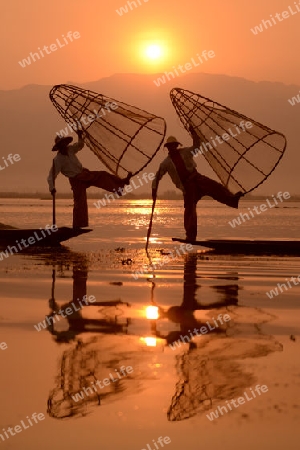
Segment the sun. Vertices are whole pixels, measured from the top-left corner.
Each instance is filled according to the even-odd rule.
[[[151,60],[157,60],[162,57],[163,52],[161,46],[157,44],[150,44],[152,45],[148,45],[145,50],[145,55]]]
[[[158,73],[158,72],[166,69],[174,58],[173,44],[174,40],[165,30],[154,29],[150,31],[144,31],[134,36],[132,43],[130,46],[131,58],[136,61],[137,65],[141,67],[148,73]]]

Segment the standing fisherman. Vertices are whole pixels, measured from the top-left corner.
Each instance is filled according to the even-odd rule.
[[[63,137],[57,136],[52,151],[58,152],[53,161],[53,166],[50,171],[47,180],[49,185],[49,189],[52,195],[55,195],[56,191],[54,187],[54,182],[57,176],[60,172],[68,178],[73,192],[74,203],[73,214],[73,228],[80,228],[88,226],[88,210],[86,189],[92,186],[101,188],[114,193],[117,190],[122,190],[128,184],[132,174],[128,173],[127,177],[122,179],[105,171],[91,171],[83,167],[76,155],[76,153],[84,147],[84,142],[82,138],[83,131],[77,131],[78,139],[78,143],[69,146],[73,139],[72,137]]]
[[[152,198],[156,199],[158,184],[161,178],[168,172],[168,173],[176,187],[182,191],[184,196],[184,225],[186,233],[186,240],[191,241],[195,241],[197,236],[197,211],[196,213],[197,202],[204,196],[209,196],[221,203],[237,209],[240,197],[244,194],[240,192],[233,194],[225,187],[221,184],[197,172],[196,165],[193,156],[197,153],[194,151],[200,148],[200,140],[191,126],[190,130],[193,140],[193,146],[179,149],[180,144],[174,136],[169,136],[165,144],[168,150],[168,155],[160,165],[152,184]]]

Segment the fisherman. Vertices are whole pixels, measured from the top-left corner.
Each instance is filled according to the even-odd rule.
[[[169,136],[164,146],[168,149],[168,155],[160,165],[152,184],[152,199],[156,198],[159,180],[168,172],[174,185],[183,192],[184,198],[184,225],[186,233],[186,241],[195,241],[197,236],[197,211],[196,213],[197,202],[204,196],[209,196],[221,203],[237,209],[239,200],[244,193],[240,192],[233,194],[225,187],[221,184],[197,172],[195,162],[192,157],[197,154],[196,150],[200,148],[200,139],[192,127],[190,127],[190,132],[193,139],[193,146],[177,149],[182,144],[173,136]]]
[[[49,173],[47,180],[49,185],[49,189],[52,195],[55,195],[56,191],[54,184],[55,179],[60,172],[68,178],[73,192],[74,203],[73,214],[73,228],[80,228],[88,226],[88,210],[86,189],[92,186],[101,188],[114,193],[118,189],[123,189],[125,185],[129,184],[132,173],[128,173],[127,177],[122,179],[105,171],[91,171],[83,167],[76,155],[84,146],[84,141],[82,137],[83,131],[78,129],[77,133],[78,137],[78,142],[72,145],[68,145],[73,141],[73,137],[63,137],[57,136],[52,151],[58,152],[53,161],[53,165]]]

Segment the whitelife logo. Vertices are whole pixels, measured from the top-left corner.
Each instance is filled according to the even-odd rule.
[[[298,95],[297,93],[297,96],[292,97],[292,99],[288,99],[288,102],[292,105],[290,106],[295,106],[295,104],[299,104],[300,102],[300,90]]]
[[[202,154],[204,154],[204,150],[206,152],[213,149],[213,147],[214,146],[215,149],[218,145],[224,144],[223,143],[228,141],[233,137],[235,137],[239,135],[247,129],[252,128],[253,124],[250,122],[241,121],[240,124],[235,126],[234,130],[233,131],[230,127],[226,132],[221,135],[215,135],[214,137],[210,137],[211,141],[211,142],[208,141],[206,142],[201,143],[201,145],[197,148],[191,151],[191,152],[194,158]],[[237,133],[236,135],[234,132],[235,130]],[[212,142],[213,146],[212,147],[211,143]]]
[[[27,424],[22,420],[20,421],[21,425],[17,425],[13,427],[9,427],[5,430],[3,427],[3,434],[0,434],[0,438],[4,441],[5,441],[5,439],[3,435],[5,435],[6,439],[9,439],[11,435],[12,436],[15,436],[16,434],[21,432],[29,428],[28,423],[31,427],[34,425],[31,420],[32,419],[37,425],[38,421],[41,421],[45,419],[45,417],[43,413],[36,414],[38,413],[33,413],[31,417],[26,416],[27,420]],[[10,435],[9,437],[8,432]]]
[[[0,345],[0,349],[2,350],[6,350],[8,347],[6,343],[7,342],[1,342]]]
[[[157,442],[155,442],[154,438],[152,441],[154,444],[154,449],[149,445],[151,444],[147,444],[147,448],[141,450],[159,450],[159,448],[163,448],[165,443],[166,445],[171,443],[171,440],[169,436],[165,436],[164,439],[161,435],[157,440]],[[160,444],[160,447],[157,445]]]
[[[190,334],[190,338],[188,335],[180,336],[180,339],[179,339],[171,344],[169,344],[169,346],[172,350],[176,350],[176,348],[180,348],[183,343],[190,343],[192,339],[196,336],[203,335],[207,334],[209,330],[210,331],[214,330],[219,327],[219,325],[213,317],[212,320],[213,320],[216,327],[211,327],[210,323],[208,321],[206,322],[207,326],[201,326],[198,330],[196,327],[191,333],[191,330],[187,330]],[[224,315],[220,314],[219,313],[217,320],[219,320],[220,324],[223,325],[223,319],[225,323],[231,320],[231,318],[228,313]]]
[[[131,11],[137,8],[142,5],[141,0],[131,1],[128,0],[126,5],[123,6],[116,10],[116,11],[119,16],[123,16],[123,14],[125,14],[129,12],[128,5]],[[143,0],[144,3],[146,3],[150,0]]]
[[[270,298],[268,299],[272,299],[277,296],[281,293],[283,293],[283,286],[285,289],[285,291],[287,291],[289,287],[290,289],[294,287],[295,286],[299,285],[300,282],[300,275],[298,275],[297,278],[299,282],[299,283],[297,282],[295,277],[291,277],[289,281],[286,277],[286,279],[287,283],[281,283],[283,284],[277,283],[277,288],[272,289],[268,292],[266,292],[266,295]],[[291,280],[294,284],[294,286],[291,286],[290,282]],[[278,290],[279,287],[280,293]],[[288,284],[288,288],[287,286]]]
[[[251,208],[248,208],[249,214],[250,212],[250,216],[246,213],[240,213],[238,217],[233,219],[233,220],[228,222],[232,228],[234,228],[239,225],[240,225],[247,220],[251,220],[250,219],[255,217],[254,212],[258,215],[259,215],[263,212],[267,211],[268,208],[273,208],[277,206],[278,205],[278,201],[276,199],[274,195],[272,195],[274,203],[275,204],[270,203],[269,199],[265,199],[267,204],[262,204],[258,207],[254,206],[251,211]],[[290,196],[289,192],[284,192],[283,194],[280,190],[280,192],[278,192],[276,196],[278,200],[279,200],[282,204],[283,200],[287,200],[291,197]]]
[[[272,27],[282,21],[289,18],[294,15],[298,14],[300,11],[300,0],[298,3],[294,2],[295,8],[288,6],[288,10],[286,10],[281,13],[276,13],[274,18],[272,14],[270,14],[271,21],[270,19],[264,20],[262,20],[261,24],[252,28],[251,29],[251,30],[254,35],[258,35],[258,33],[262,33],[265,29]]]
[[[14,162],[17,162],[21,160],[21,158],[19,154],[14,154],[14,155],[10,153],[7,157],[2,157],[4,166],[3,168],[1,164],[0,165],[0,171],[4,170],[5,168],[9,167],[9,166],[14,164]]]
[[[98,201],[93,203],[97,209],[104,207],[109,203],[110,205],[111,201],[114,201],[122,197],[136,189],[138,189],[144,185],[145,184],[143,183],[148,184],[149,181],[154,181],[152,180],[156,177],[154,173],[149,173],[149,174],[145,172],[142,176],[142,181],[138,175],[137,178],[138,183],[139,181],[139,185],[135,184],[134,180],[131,180],[130,184],[125,186],[122,188],[114,189],[113,190],[114,193],[109,194],[105,194],[105,200],[104,198],[99,200]],[[144,179],[144,183],[143,182]]]
[[[79,130],[82,130],[82,123],[86,126],[90,125],[92,123],[99,118],[106,116],[106,113],[111,113],[111,110],[115,111],[118,107],[118,104],[115,102],[106,102],[104,108],[105,106],[105,110],[103,107],[97,112],[96,108],[93,110],[94,114],[90,114],[87,116],[82,116],[79,120],[75,119],[73,119],[77,122],[72,125],[68,124],[65,128],[55,133],[60,137],[67,137],[69,134]]]
[[[247,393],[245,391],[244,394],[245,398],[241,396],[236,399],[229,402],[227,400],[227,402],[226,406],[218,406],[218,409],[205,416],[211,421],[215,419],[220,417],[219,413],[222,415],[229,412],[226,407],[227,406],[230,411],[232,411],[232,407],[231,407],[230,403],[236,408],[237,408],[241,405],[245,404],[245,399],[249,401],[253,401],[252,400],[257,397],[251,387],[250,390],[252,397],[248,397]],[[269,392],[268,391],[268,387],[265,385],[260,386],[260,385],[255,386],[255,390],[259,396],[263,393]]]
[[[197,56],[198,61],[193,58],[191,58],[190,62],[188,62],[183,65],[178,65],[177,68],[173,66],[174,71],[166,72],[165,71],[163,77],[159,77],[155,80],[153,80],[154,84],[158,87],[175,78],[175,76],[179,77],[180,75],[185,73],[190,70],[194,67],[200,66],[202,64],[210,58],[214,58],[216,56],[215,55],[214,51],[210,50],[210,51],[205,50],[201,52],[201,57],[198,53]]]
[[[79,311],[85,306],[87,306],[96,301],[96,297],[92,295],[88,297],[85,294],[82,299],[82,300],[85,304],[84,306],[79,299],[78,297],[76,301],[77,305],[79,304],[80,308],[76,308],[76,304],[75,305],[73,301],[71,304],[72,306],[73,307],[69,306],[64,309],[61,309],[54,314],[52,315],[46,316],[46,320],[42,321],[44,322],[40,322],[36,325],[34,325],[34,327],[37,331],[41,331],[42,329],[46,329],[48,325],[49,326],[56,323],[56,320],[60,322],[60,317],[61,315],[64,319],[67,316],[71,315],[78,311]]]
[[[39,53],[34,53],[30,52],[29,56],[21,61],[18,62],[23,69],[27,66],[31,65],[32,62],[36,62],[36,57],[38,61],[39,60],[45,57],[44,52],[47,54],[51,54],[51,53],[56,51],[58,48],[62,48],[69,44],[69,41],[73,43],[73,39],[78,39],[81,37],[79,32],[77,31],[74,32],[70,31],[67,34],[67,39],[63,34],[62,37],[65,44],[61,43],[59,39],[56,39],[56,43],[50,44],[50,46],[46,46],[45,44],[42,50],[39,46],[38,49]],[[47,49],[50,48],[50,50]]]
[[[38,241],[40,241],[47,237],[46,232],[47,230],[48,235],[51,235],[51,233],[57,232],[58,228],[54,225],[46,225],[45,229],[40,228],[40,234],[43,236],[39,236],[38,232],[34,230],[34,236],[31,236],[26,239],[21,239],[20,242],[17,239],[15,242],[18,247],[14,246],[7,246],[7,248],[2,252],[0,252],[0,261],[4,260],[4,258],[7,258],[15,253],[17,253],[25,248],[27,248],[31,245],[33,245]]]
[[[121,366],[120,370],[115,369],[116,373],[112,375],[110,372],[109,377],[110,378],[104,378],[102,381],[98,380],[94,380],[94,382],[91,382],[92,387],[84,387],[82,391],[78,392],[74,395],[71,396],[74,401],[77,402],[84,399],[84,396],[89,396],[95,392],[97,392],[97,388],[98,389],[95,385],[99,386],[101,390],[102,389],[106,386],[107,386],[112,382],[114,383],[120,379],[124,378],[125,377],[129,374],[133,372],[133,370],[132,366],[127,366],[125,369],[125,366]],[[118,375],[118,379],[116,378],[115,380],[114,375]],[[122,375],[118,372],[120,371]],[[101,383],[103,383],[103,387]]]
[[[186,253],[186,252],[191,251],[193,250],[193,246],[190,244],[180,244],[180,248],[176,248],[173,252],[171,252],[167,255],[165,255],[161,261],[159,261],[155,264],[149,265],[145,265],[139,270],[135,271],[132,275],[132,277],[136,280],[138,279],[140,275],[144,275],[145,271],[153,270],[157,270],[162,267],[166,264],[171,260],[172,261],[178,257],[180,257]],[[182,255],[179,253],[182,252]]]

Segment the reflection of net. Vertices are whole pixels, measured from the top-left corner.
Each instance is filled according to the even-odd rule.
[[[130,321],[130,319],[123,317],[124,315],[124,309],[122,308],[124,305],[128,307],[131,306],[127,303],[125,303],[120,300],[113,301],[109,301],[109,305],[104,306],[98,309],[98,314],[100,314],[104,321],[107,322],[108,326],[119,326],[122,330],[124,326],[128,326]],[[113,309],[112,306],[116,306]]]
[[[204,156],[223,184],[233,193],[240,191],[244,193],[250,192],[266,180],[278,164],[284,153],[286,146],[286,139],[284,135],[269,128],[253,120],[210,99],[186,90],[174,88],[170,94],[173,105],[187,131],[191,125],[201,140],[201,149]],[[241,128],[240,121],[251,122],[252,128],[244,127],[245,131]],[[225,132],[229,137],[222,138]]]
[[[190,417],[196,414],[203,409],[210,408],[211,406],[211,399],[209,391],[209,381],[207,367],[209,360],[207,359],[197,361],[197,372],[190,370],[189,366],[191,362],[189,359],[191,353],[187,353],[182,356],[177,356],[177,368],[180,373],[181,371],[181,378],[176,387],[176,392],[172,399],[171,405],[167,413],[168,420],[173,421],[182,420]]]
[[[125,176],[129,172],[138,173],[151,161],[162,144],[165,134],[166,125],[164,119],[140,109],[97,93],[74,86],[66,85],[58,85],[53,87],[50,93],[50,98],[54,105],[65,120],[74,130],[82,128],[84,141],[93,152],[111,172],[119,176]],[[116,103],[115,109],[109,108],[112,102]]]
[[[59,374],[56,379],[56,386],[50,393],[48,401],[48,414],[52,417],[59,419],[75,416],[80,416],[88,414],[95,407],[109,403],[116,400],[121,400],[126,396],[141,392],[143,388],[143,381],[157,378],[154,370],[149,369],[149,359],[151,359],[151,353],[145,351],[138,337],[134,336],[108,334],[94,335],[85,342],[81,339],[64,352],[59,365]],[[106,386],[102,383],[102,388],[96,384],[97,380],[101,382],[107,377],[111,382]],[[124,367],[132,366],[130,373],[125,370],[125,376],[118,377],[118,373],[124,373]],[[79,393],[83,393],[83,395],[75,397]],[[84,392],[85,388],[89,395]],[[112,382],[112,378],[117,381]]]
[[[126,390],[132,377],[129,375],[120,379],[116,376],[112,377],[117,380],[101,388],[92,389],[92,383],[105,378],[109,378],[109,375],[116,375],[115,369],[120,369],[120,366],[128,364],[129,357],[125,355],[117,356],[113,345],[109,348],[99,347],[99,343],[91,341],[85,343],[78,341],[76,346],[71,349],[64,352],[60,365],[60,374],[57,378],[57,387],[50,393],[48,401],[48,412],[50,416],[60,419],[68,417],[87,414],[89,405],[100,405],[102,401],[115,396]],[[89,395],[84,393],[82,399],[75,401],[72,397],[81,392],[85,387]]]
[[[204,346],[197,348],[194,343],[191,345],[189,351],[177,357],[177,370],[180,378],[176,386],[176,392],[173,398],[167,414],[170,421],[178,421],[186,419],[211,408],[218,405],[220,401],[230,400],[243,394],[246,388],[252,385],[256,380],[255,376],[244,371],[241,365],[234,361],[246,358],[255,358],[265,356],[272,352],[282,350],[282,346],[269,337],[261,336],[254,339],[231,338],[217,339],[209,339]]]
[[[100,405],[101,400],[121,390],[120,380],[108,386],[87,395],[83,395],[83,398],[76,402],[72,397],[74,396],[84,388],[91,388],[93,382],[107,377],[107,362],[102,368],[103,362],[99,360],[99,355],[89,344],[85,344],[78,340],[76,347],[64,353],[60,364],[61,368],[61,373],[57,380],[58,385],[51,393],[48,400],[48,412],[50,416],[60,419],[73,416],[80,414],[85,415],[87,411],[87,404],[92,403]],[[114,364],[109,367],[114,370]]]

